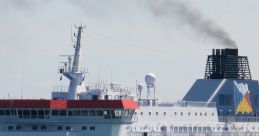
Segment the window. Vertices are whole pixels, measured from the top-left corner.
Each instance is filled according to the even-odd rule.
[[[41,126],[41,128],[43,131],[46,130],[46,126],[44,125],[45,126]]]
[[[166,115],[166,112],[164,112],[164,115]]]
[[[4,110],[0,110],[0,115],[4,115]]]
[[[188,132],[192,132],[192,127],[188,127]]]
[[[175,117],[177,114],[177,112],[174,112]]]
[[[183,116],[183,112],[181,112],[181,116]]]
[[[197,116],[197,112],[195,112],[195,116]]]
[[[5,110],[5,115],[8,116],[10,115],[10,110]]]
[[[58,116],[58,110],[52,110],[52,116]]]
[[[58,126],[57,128],[58,130],[62,130],[64,128],[62,126]]]
[[[202,128],[200,127],[198,127],[198,132],[201,132],[202,130]]]
[[[156,115],[158,115],[158,112],[156,112]]]
[[[200,116],[202,116],[202,113],[200,113]]]
[[[137,115],[137,112],[136,112],[133,114]]]
[[[21,130],[21,125],[17,125],[16,128],[16,130]]]
[[[141,115],[143,115],[143,112],[141,112]]]
[[[90,126],[90,130],[95,130],[95,126]]]
[[[69,116],[73,116],[73,111],[70,111],[69,109],[68,114]]]
[[[214,116],[214,113],[212,113],[212,116]]]
[[[178,127],[174,127],[174,132],[177,132],[178,131]]]
[[[103,111],[99,110],[96,111],[97,116],[103,116]]]
[[[44,110],[39,110],[38,113],[38,117],[40,118],[44,118],[45,115],[44,112],[45,114]]]
[[[32,130],[37,130],[37,126],[35,125],[33,125],[32,128]]]
[[[60,116],[66,116],[66,110],[60,110],[59,113]]]
[[[75,110],[73,111],[74,115],[75,116],[80,116],[80,110]],[[93,116],[95,116],[95,111],[93,111]],[[90,111],[90,113],[91,113],[91,112]]]
[[[66,130],[71,130],[71,126],[66,126]]]
[[[81,110],[81,115],[84,116],[88,116],[88,110]],[[107,112],[106,113],[107,115]]]
[[[187,127],[185,125],[183,128],[183,132],[187,132]]]
[[[82,126],[82,130],[87,130],[87,126]]]
[[[13,126],[8,126],[8,130],[13,130]]]
[[[204,113],[204,116],[207,116],[207,113]]]
[[[151,112],[149,112],[149,115],[151,115]]]
[[[37,116],[37,110],[33,110],[29,111],[31,112],[31,118],[36,118]]]
[[[197,126],[194,126],[193,128],[193,132],[197,132]]]
[[[188,116],[192,115],[190,114],[192,113],[188,112]]]

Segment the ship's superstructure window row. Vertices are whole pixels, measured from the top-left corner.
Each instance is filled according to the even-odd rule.
[[[144,115],[148,114],[150,116],[158,116],[159,114],[163,114],[164,116],[170,116],[170,115],[173,116],[180,116],[178,115],[183,116],[187,116],[185,115],[192,116],[199,116],[197,115],[202,116],[213,116],[216,114],[213,112],[209,114],[206,112],[202,113],[204,112],[200,112],[199,114],[196,112],[181,112],[177,111],[179,112],[176,111],[171,113],[168,112],[168,115],[167,114],[167,112],[161,112],[163,113],[159,112],[155,111],[156,112],[150,112],[150,111],[146,113],[142,111],[140,112],[135,112],[134,115],[146,116]]]
[[[51,126],[36,124],[31,124],[33,125],[25,124],[18,124],[16,125],[8,125],[7,128],[8,131],[19,131],[23,130],[24,132],[24,130],[31,131],[48,131],[46,130],[51,131],[73,131],[75,128],[73,127],[69,125],[64,125],[66,126],[58,125],[56,128],[55,125],[49,125]],[[83,126],[81,128],[82,131],[94,131],[96,130],[96,126],[92,125],[87,126],[87,125]],[[75,127],[78,129],[81,129],[77,127],[79,126]],[[29,127],[32,130],[28,130]]]
[[[0,109],[0,117],[3,116],[17,116],[20,118],[49,118],[52,116],[75,116],[103,116],[106,118],[112,117],[127,116],[131,116],[134,114],[134,110],[130,110],[110,109],[70,109],[55,109],[51,110],[45,109],[6,109]]]

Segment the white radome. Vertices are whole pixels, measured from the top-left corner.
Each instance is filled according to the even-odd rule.
[[[147,85],[154,85],[156,80],[156,75],[152,73],[150,73],[145,76],[145,81]]]

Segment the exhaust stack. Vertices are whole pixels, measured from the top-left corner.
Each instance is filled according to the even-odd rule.
[[[228,48],[224,49],[213,49],[212,51],[212,55],[208,55],[205,73],[205,79],[252,79],[247,56],[238,56],[238,49],[233,49]]]

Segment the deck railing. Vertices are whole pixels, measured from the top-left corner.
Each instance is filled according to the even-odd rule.
[[[259,136],[259,132],[185,132],[181,133],[169,132],[129,132],[128,131],[127,136]]]
[[[165,107],[216,107],[216,103],[214,102],[206,103],[208,102],[204,102],[188,101],[178,101],[176,102],[158,102],[158,106]]]
[[[259,117],[257,116],[246,116],[248,117],[242,116],[219,116],[218,118],[220,122],[259,122]],[[259,132],[258,135],[259,136]]]

